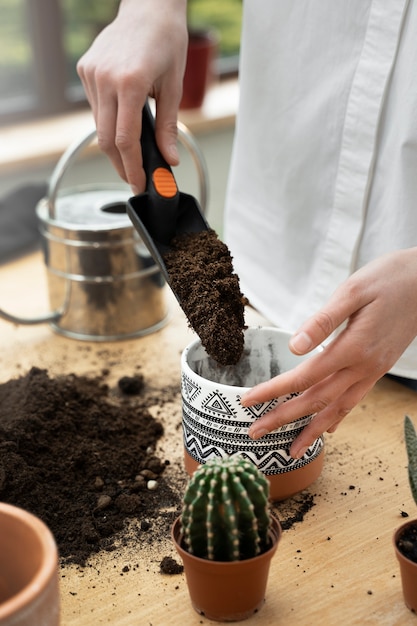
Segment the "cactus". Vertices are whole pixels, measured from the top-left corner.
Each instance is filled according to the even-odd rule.
[[[218,561],[235,561],[254,557],[267,549],[269,544],[269,531],[271,523],[268,500],[269,492],[269,482],[253,463],[237,455],[229,457],[212,459],[198,468],[190,480],[185,494],[181,523],[185,546],[188,552],[198,557]]]
[[[412,495],[415,502],[417,505],[417,436],[415,428],[409,416],[406,414],[404,421],[404,431],[406,447],[408,459],[408,477]]]

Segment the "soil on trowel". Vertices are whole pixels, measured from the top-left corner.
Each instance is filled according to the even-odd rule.
[[[101,550],[113,550],[117,539],[126,529],[128,520],[138,518],[137,542],[146,534],[161,510],[168,505],[175,510],[180,508],[179,494],[164,482],[163,473],[169,461],[155,456],[155,447],[163,432],[163,426],[154,419],[144,403],[132,400],[133,394],[142,392],[145,383],[142,377],[123,377],[113,393],[100,377],[91,378],[68,375],[53,379],[46,370],[33,367],[27,374],[0,385],[0,500],[23,508],[35,514],[45,522],[54,534],[63,562],[84,565],[89,556]]]
[[[239,279],[233,268],[232,258],[228,248],[218,237],[214,230],[210,229],[202,232],[182,234],[174,238],[170,243],[171,250],[163,256],[170,279],[170,284],[178,299],[191,327],[198,335],[208,354],[220,364],[224,366],[237,364],[242,354],[244,345],[244,308],[247,302],[240,290]]]

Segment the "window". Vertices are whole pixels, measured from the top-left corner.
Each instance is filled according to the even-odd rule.
[[[103,27],[112,20],[117,11],[120,0],[0,0],[0,123],[4,124],[33,117],[54,114],[85,105],[85,96],[76,71],[77,61]],[[240,33],[241,0],[189,0],[189,22],[196,26],[212,26],[220,33],[220,72],[230,72],[230,67],[236,72]]]

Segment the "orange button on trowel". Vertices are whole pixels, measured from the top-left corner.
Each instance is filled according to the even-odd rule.
[[[177,186],[172,172],[165,168],[161,167],[155,169],[152,176],[153,180],[154,186],[158,194],[166,198],[171,198],[175,196],[177,192]]]

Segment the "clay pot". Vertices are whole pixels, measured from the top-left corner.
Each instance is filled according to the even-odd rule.
[[[411,520],[400,526],[395,532],[393,540],[396,557],[399,563],[404,601],[407,607],[412,611],[416,613],[417,611],[417,563],[407,558],[398,545],[404,532],[408,529],[413,526],[416,528],[416,536],[417,534],[417,520]]]
[[[189,32],[189,38],[185,73],[183,80],[183,93],[180,105],[180,109],[186,109],[199,108],[203,103],[207,89],[214,76],[214,61],[217,55],[218,39],[216,33],[212,31],[197,30]]]
[[[295,495],[310,486],[320,475],[323,467],[324,459],[324,452],[322,451],[311,463],[283,474],[278,474],[266,475],[270,485],[270,501],[282,501]],[[184,448],[184,461],[185,469],[190,476],[200,465]]]
[[[245,346],[242,358],[236,366],[221,367],[208,356],[199,339],[191,343],[183,352],[181,360],[183,417],[184,461],[186,471],[191,475],[199,465],[214,457],[220,457],[237,453],[252,461],[266,476],[270,484],[270,499],[276,501],[283,500],[300,492],[312,484],[321,475],[324,459],[324,441],[320,436],[308,449],[302,459],[293,459],[289,453],[291,443],[313,416],[308,415],[282,427],[254,442],[248,435],[248,431],[253,422],[277,405],[290,399],[294,394],[248,408],[241,407],[240,399],[245,390],[282,372],[290,370],[307,357],[294,356],[288,348],[289,332],[277,328],[260,327],[245,329]]]
[[[58,626],[60,622],[60,608],[58,574],[58,552],[53,536],[43,522],[31,514],[19,508],[0,502],[0,626]]]
[[[199,614],[204,615],[207,619],[217,621],[237,621],[247,619],[261,608],[264,603],[270,564],[271,560],[275,553],[282,533],[281,527],[277,519],[273,517],[271,532],[271,547],[261,555],[246,560],[229,562],[212,561],[196,557],[188,553],[182,545],[181,524],[178,517],[172,526],[172,537],[176,549],[182,560],[192,606]]]

